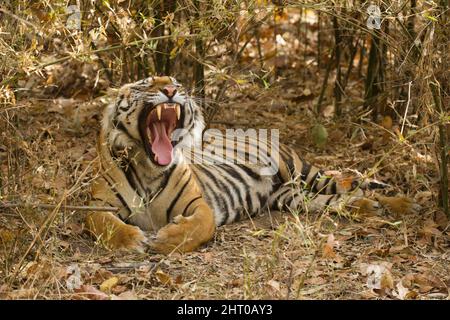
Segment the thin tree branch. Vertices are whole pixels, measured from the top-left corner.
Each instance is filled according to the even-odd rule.
[[[45,209],[49,209],[51,210],[56,208],[68,210],[89,211],[111,211],[116,212],[121,209],[117,207],[108,207],[86,206],[63,205],[52,204],[32,203],[4,202],[0,204],[0,208],[18,208],[31,207]]]

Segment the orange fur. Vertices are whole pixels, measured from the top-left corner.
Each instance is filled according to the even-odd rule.
[[[412,199],[405,197],[388,197],[377,195],[376,198],[388,211],[394,214],[399,216],[416,212],[418,210],[420,210],[420,206],[414,203]]]
[[[93,212],[88,215],[86,219],[86,224],[87,230],[97,238],[102,243],[107,247],[111,249],[128,249],[140,251],[144,251],[144,243],[146,242],[146,238],[143,232],[139,228],[125,223],[111,213],[107,212]]]
[[[186,217],[179,215],[175,217],[173,222],[160,229],[155,240],[150,243],[151,249],[157,252],[167,254],[173,251],[186,252],[193,251],[201,245],[209,241],[213,237],[215,230],[215,225],[213,212],[206,203],[203,201],[193,209],[190,216]]]
[[[372,216],[377,214],[380,210],[381,209],[377,206],[377,202],[367,198],[363,198],[353,202],[351,206],[352,207],[354,212],[358,215],[365,216]]]

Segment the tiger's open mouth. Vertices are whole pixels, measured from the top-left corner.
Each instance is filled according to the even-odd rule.
[[[173,158],[173,148],[174,144],[172,141],[172,135],[175,129],[179,128],[181,116],[181,106],[176,103],[162,103],[153,108],[149,113],[146,120],[146,132],[149,145],[147,150],[151,150],[153,158],[152,160],[156,163],[164,166],[170,164]]]

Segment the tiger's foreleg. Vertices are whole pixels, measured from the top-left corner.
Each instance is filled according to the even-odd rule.
[[[127,224],[123,221],[115,214],[111,212],[107,212],[93,211],[86,216],[85,223],[87,231],[97,239],[102,244],[106,247],[113,250],[121,249],[130,250],[144,251],[147,240],[142,230],[135,226]],[[107,181],[103,178],[99,178],[93,182],[91,187],[92,196],[95,200],[90,201],[90,205],[95,206],[103,206],[108,205],[120,208],[122,205],[113,191],[109,187]]]
[[[194,250],[211,239],[214,234],[216,225],[214,215],[212,210],[207,204],[203,198],[197,198],[189,207],[185,215],[176,215],[172,222],[160,229],[156,235],[156,239],[149,243],[151,250],[161,253],[167,254],[174,251],[183,252],[189,252]]]
[[[112,213],[110,212],[100,212],[96,211],[89,214],[86,218],[86,228],[94,237],[106,247],[110,249],[115,249],[136,250],[141,252],[145,252],[145,244],[147,240],[142,230],[137,227],[125,223]]]

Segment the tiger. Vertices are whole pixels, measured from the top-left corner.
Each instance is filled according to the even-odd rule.
[[[347,210],[356,210],[377,213],[385,209],[399,213],[415,212],[421,208],[409,198],[379,196],[371,198],[365,196],[366,190],[384,188],[388,185],[376,180],[357,176],[350,180],[331,175],[304,160],[292,148],[280,143],[277,148],[272,148],[273,143],[266,146],[267,157],[265,162],[215,162],[213,153],[206,157],[206,161],[195,161],[188,157],[196,154],[194,146],[202,146],[205,124],[201,105],[175,78],[167,76],[152,76],[120,87],[114,102],[105,107],[97,147],[99,156],[98,176],[92,184],[90,205],[96,207],[106,206],[115,207],[118,211],[92,211],[86,215],[85,228],[108,248],[115,250],[133,250],[166,254],[193,251],[212,239],[218,227],[258,215],[271,210],[279,212],[292,212],[296,210],[313,212]],[[268,158],[277,156],[277,167],[272,173],[264,172],[263,167],[267,169]],[[248,156],[252,141],[247,138],[242,151]],[[239,148],[234,141],[225,147]]]

